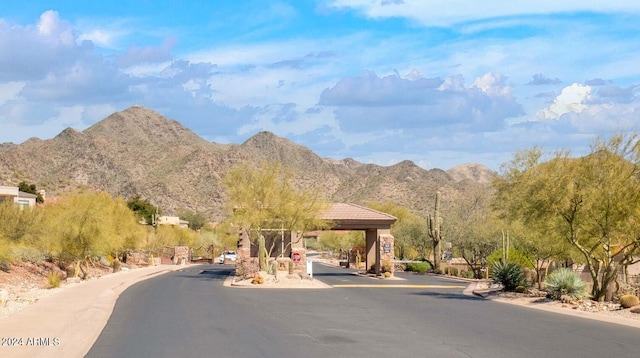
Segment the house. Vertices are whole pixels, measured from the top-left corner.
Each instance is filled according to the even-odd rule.
[[[171,225],[171,226],[184,228],[188,227],[189,223],[189,222],[184,220],[180,220],[180,218],[176,216],[159,216],[157,219],[157,224],[160,225]]]
[[[4,202],[6,201],[13,202],[19,205],[21,209],[28,207],[33,207],[36,205],[36,201],[37,195],[23,192],[19,191],[18,187],[6,186],[0,186],[0,202]]]

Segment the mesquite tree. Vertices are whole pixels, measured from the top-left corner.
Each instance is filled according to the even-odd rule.
[[[505,165],[502,179],[496,182],[496,189],[502,210],[507,210],[529,227],[537,226],[551,235],[563,238],[581,257],[593,281],[592,299],[601,300],[624,267],[636,262],[640,251],[640,148],[639,135],[635,133],[627,135],[614,135],[607,143],[599,140],[594,143],[590,155],[573,159],[568,152],[558,152],[548,161],[542,161],[542,151],[536,148],[517,154],[513,161]]]
[[[228,200],[229,220],[232,225],[242,228],[248,235],[252,245],[259,246],[259,239],[269,232],[280,232],[280,240],[284,240],[285,233],[299,232],[299,238],[307,231],[325,228],[329,224],[320,218],[320,212],[328,206],[318,189],[301,189],[294,186],[295,179],[294,174],[283,169],[281,164],[277,162],[268,163],[264,162],[257,166],[253,163],[245,162],[234,167],[224,176],[224,183]],[[266,245],[266,257],[271,257],[276,249],[276,240],[271,240]],[[285,252],[292,243],[283,243]]]

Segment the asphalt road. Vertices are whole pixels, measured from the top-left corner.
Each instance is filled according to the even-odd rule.
[[[338,287],[327,289],[261,289],[224,287],[223,282],[233,269],[229,265],[194,266],[147,280],[130,287],[120,296],[110,320],[86,357],[312,357],[561,357],[640,357],[639,329],[499,303],[463,295],[463,284],[426,275],[398,274],[403,280],[383,280],[353,275],[351,270],[314,264],[314,278]]]

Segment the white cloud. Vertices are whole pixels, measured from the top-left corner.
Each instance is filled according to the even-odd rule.
[[[588,107],[585,103],[590,98],[592,91],[592,87],[575,83],[562,90],[561,94],[557,96],[549,107],[540,111],[539,115],[546,119],[557,119],[564,114],[572,112],[579,113],[586,109]]]
[[[74,45],[76,36],[71,26],[67,22],[60,19],[58,12],[51,10],[45,12],[40,16],[40,20],[37,25],[39,34],[46,37],[58,39],[63,45],[70,46]]]
[[[427,26],[446,26],[457,23],[475,20],[513,16],[550,14],[555,13],[594,11],[599,12],[640,13],[640,2],[633,0],[614,0],[610,1],[592,0],[577,1],[571,0],[546,0],[525,2],[505,0],[470,1],[466,0],[412,0],[390,1],[352,0],[334,0],[329,2],[329,7],[355,9],[372,18],[380,18],[401,17],[411,19]]]
[[[339,121],[342,130],[352,133],[368,128],[388,129],[401,128],[424,131],[438,131],[451,132],[455,130],[488,130],[503,127],[505,119],[523,114],[522,107],[511,94],[511,87],[505,83],[505,77],[498,73],[491,73],[481,76],[469,87],[465,86],[462,76],[442,79],[438,78],[421,78],[412,81],[393,75],[381,77],[372,72],[365,72],[361,76],[342,79],[334,86],[323,91],[320,97],[319,105],[336,108],[336,117]]]
[[[15,99],[16,97],[25,86],[25,82],[9,82],[5,83],[0,83],[0,106],[9,100]]]
[[[505,83],[506,79],[503,74],[497,73],[488,73],[478,78],[474,82],[474,86],[478,87],[485,93],[491,96],[511,96],[511,87]]]
[[[78,35],[78,41],[90,41],[97,46],[105,48],[114,48],[114,39],[119,35],[104,29],[94,29],[89,32],[80,34]]]
[[[281,7],[259,20],[261,25],[250,35],[208,42],[201,32],[195,37],[203,43],[183,45],[185,28],[158,29],[155,33],[150,23],[113,19],[112,25],[105,18],[73,28],[53,10],[27,26],[10,25],[0,20],[0,139],[26,140],[25,136],[52,137],[69,125],[81,129],[114,112],[138,103],[177,120],[203,137],[234,144],[261,130],[268,130],[309,147],[320,155],[339,159],[349,156],[361,161],[392,164],[408,158],[426,167],[446,167],[466,162],[481,162],[495,168],[510,152],[541,143],[567,148],[618,126],[629,127],[638,122],[640,83],[636,63],[640,63],[640,50],[632,45],[639,36],[628,28],[639,28],[632,13],[628,18],[603,16],[607,25],[591,23],[591,17],[574,16],[485,19],[483,16],[536,13],[533,4],[466,2],[462,8],[459,1],[334,1],[333,4],[358,4],[360,11],[378,11],[377,17],[401,16],[431,24],[471,21],[447,30],[425,29],[414,24],[377,28],[373,21],[357,29],[359,21],[349,24],[350,34],[287,28],[286,21],[298,22],[302,15]],[[601,85],[586,92],[587,86],[576,84],[589,78],[600,79]],[[544,1],[536,4],[542,13],[559,5]],[[577,83],[564,89],[554,76]],[[494,13],[477,7],[495,7],[499,3],[505,8]],[[544,91],[553,95],[541,98],[541,88],[527,83],[545,84]],[[181,48],[195,49],[192,54],[176,54]],[[260,41],[256,32],[265,32],[270,40]],[[174,49],[169,36],[179,39]],[[214,25],[217,31],[229,23]]]

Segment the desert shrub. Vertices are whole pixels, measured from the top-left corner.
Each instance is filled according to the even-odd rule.
[[[630,308],[634,306],[640,305],[640,300],[637,296],[628,294],[630,295],[624,295],[620,298],[619,303],[623,308]]]
[[[10,257],[11,252],[10,250],[9,243],[2,238],[2,234],[0,232],[0,270],[7,272],[9,269],[9,265],[11,261],[11,255]]]
[[[402,262],[398,262],[394,263],[394,271],[397,272],[402,272],[407,271],[407,264]]]
[[[263,278],[260,274],[256,274],[253,279],[252,282],[252,284],[263,284],[264,282],[264,276]]]
[[[574,299],[578,299],[588,297],[588,294],[586,290],[586,283],[580,279],[577,273],[567,268],[559,268],[548,275],[545,279],[545,286],[549,296],[554,299],[560,299],[560,297],[564,295],[569,296]]]
[[[516,287],[515,292],[520,293],[526,293],[528,291],[526,287],[521,285]]]
[[[494,283],[498,283],[503,285],[505,291],[513,291],[519,286],[523,286],[525,283],[525,278],[524,273],[521,267],[514,263],[508,263],[506,264],[501,261],[498,261],[493,264],[490,274],[490,277]]]
[[[470,270],[465,270],[460,272],[460,277],[471,279],[474,278],[474,272]]]
[[[28,262],[35,263],[39,263],[45,261],[45,257],[44,253],[36,248],[28,246],[22,245],[12,246],[10,256],[16,261]]]
[[[421,255],[419,251],[412,247],[405,247],[403,252],[402,259],[409,260],[414,260],[420,258]]]
[[[391,272],[393,268],[393,263],[389,260],[383,260],[383,262],[381,264],[381,269],[382,273]]]
[[[314,251],[318,251],[320,250],[322,246],[320,244],[317,239],[313,238],[305,238],[304,241],[305,246],[307,250]]]
[[[49,285],[50,288],[56,288],[60,286],[61,279],[61,275],[59,273],[55,272],[50,272],[47,274],[47,278]]]
[[[424,273],[431,268],[431,265],[427,262],[410,262],[412,263],[407,263],[407,271],[410,271],[420,273]]]
[[[449,268],[449,272],[451,276],[458,276],[459,271],[458,268],[454,267],[450,267],[452,268]]]
[[[384,277],[387,278],[391,277],[391,272],[387,271],[385,272],[384,273]]]

